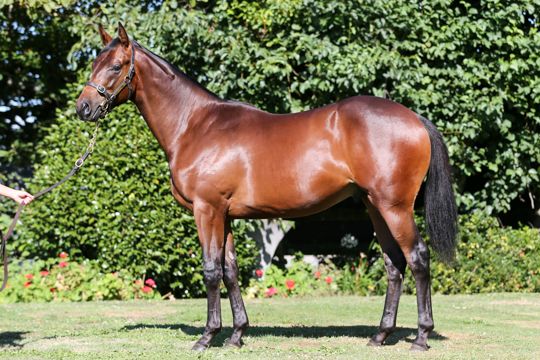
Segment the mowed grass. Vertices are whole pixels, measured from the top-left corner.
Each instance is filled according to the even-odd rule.
[[[540,359],[540,294],[490,294],[467,296],[433,296],[436,329],[430,339],[431,349],[426,353],[411,353],[409,348],[416,331],[416,299],[411,296],[402,296],[398,320],[398,329],[385,346],[377,348],[366,347],[369,336],[376,331],[384,301],[383,297],[341,297],[270,299],[250,300],[246,303],[251,325],[245,339],[246,346],[240,350],[222,347],[223,340],[231,333],[231,316],[228,301],[222,301],[224,329],[210,349],[202,354],[192,353],[190,348],[202,332],[206,318],[206,303],[204,299],[154,302],[117,302],[22,304],[0,305],[0,358],[21,359],[253,359],[367,359],[371,358],[394,359],[398,358],[427,359]]]

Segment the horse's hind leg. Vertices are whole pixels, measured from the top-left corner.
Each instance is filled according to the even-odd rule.
[[[406,263],[404,255],[393,237],[380,213],[372,204],[365,200],[368,211],[376,232],[376,236],[382,248],[387,274],[388,283],[383,314],[381,320],[378,332],[370,340],[368,345],[373,346],[380,346],[394,330],[396,325],[396,319]]]
[[[413,205],[401,203],[396,205],[380,206],[377,207],[385,220],[388,228],[402,251],[415,279],[416,285],[418,316],[418,334],[412,345],[411,350],[428,350],[427,340],[429,333],[433,330],[434,326],[432,311],[430,284],[429,261],[429,251],[426,245],[420,236],[413,217]]]
[[[241,338],[249,324],[248,319],[238,282],[238,269],[234,244],[234,240],[232,232],[230,228],[230,224],[227,224],[226,229],[225,260],[224,258],[224,282],[227,289],[233,315],[233,325],[234,329],[233,333],[226,343],[227,345],[231,345],[237,347],[241,347],[243,343]]]

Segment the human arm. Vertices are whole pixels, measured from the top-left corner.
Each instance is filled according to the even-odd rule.
[[[13,189],[9,187],[0,184],[0,195],[6,196],[12,199],[18,203],[20,204],[22,203],[26,205],[30,203],[34,198],[32,195],[24,191]]]

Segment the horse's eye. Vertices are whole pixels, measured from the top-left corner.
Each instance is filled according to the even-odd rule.
[[[116,64],[112,66],[112,70],[116,72],[119,72],[121,68],[122,67],[118,64]]]

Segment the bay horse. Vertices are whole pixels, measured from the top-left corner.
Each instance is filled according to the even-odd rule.
[[[457,216],[447,151],[441,135],[431,122],[398,103],[377,97],[355,96],[314,110],[289,114],[272,114],[241,102],[224,100],[210,92],[163,59],[130,39],[120,23],[117,38],[113,39],[100,25],[99,31],[104,47],[93,63],[91,77],[77,100],[76,109],[81,120],[96,121],[107,114],[112,108],[130,100],[135,104],[166,154],[169,166],[172,194],[179,203],[193,212],[203,253],[204,282],[207,290],[207,321],[202,337],[193,345],[193,350],[205,351],[222,326],[220,302],[220,281],[225,283],[233,314],[233,333],[225,344],[240,347],[248,321],[237,278],[238,269],[230,220],[238,218],[259,218],[302,217],[322,211],[349,197],[359,198],[365,203],[382,249],[388,280],[384,310],[378,332],[369,340],[369,345],[380,346],[394,329],[405,268],[409,266],[415,279],[418,311],[418,333],[411,350],[428,350],[427,339],[434,326],[431,301],[428,247],[419,234],[412,214],[415,199],[426,176],[425,205],[426,221],[431,244],[442,260],[451,261],[456,250]]]

